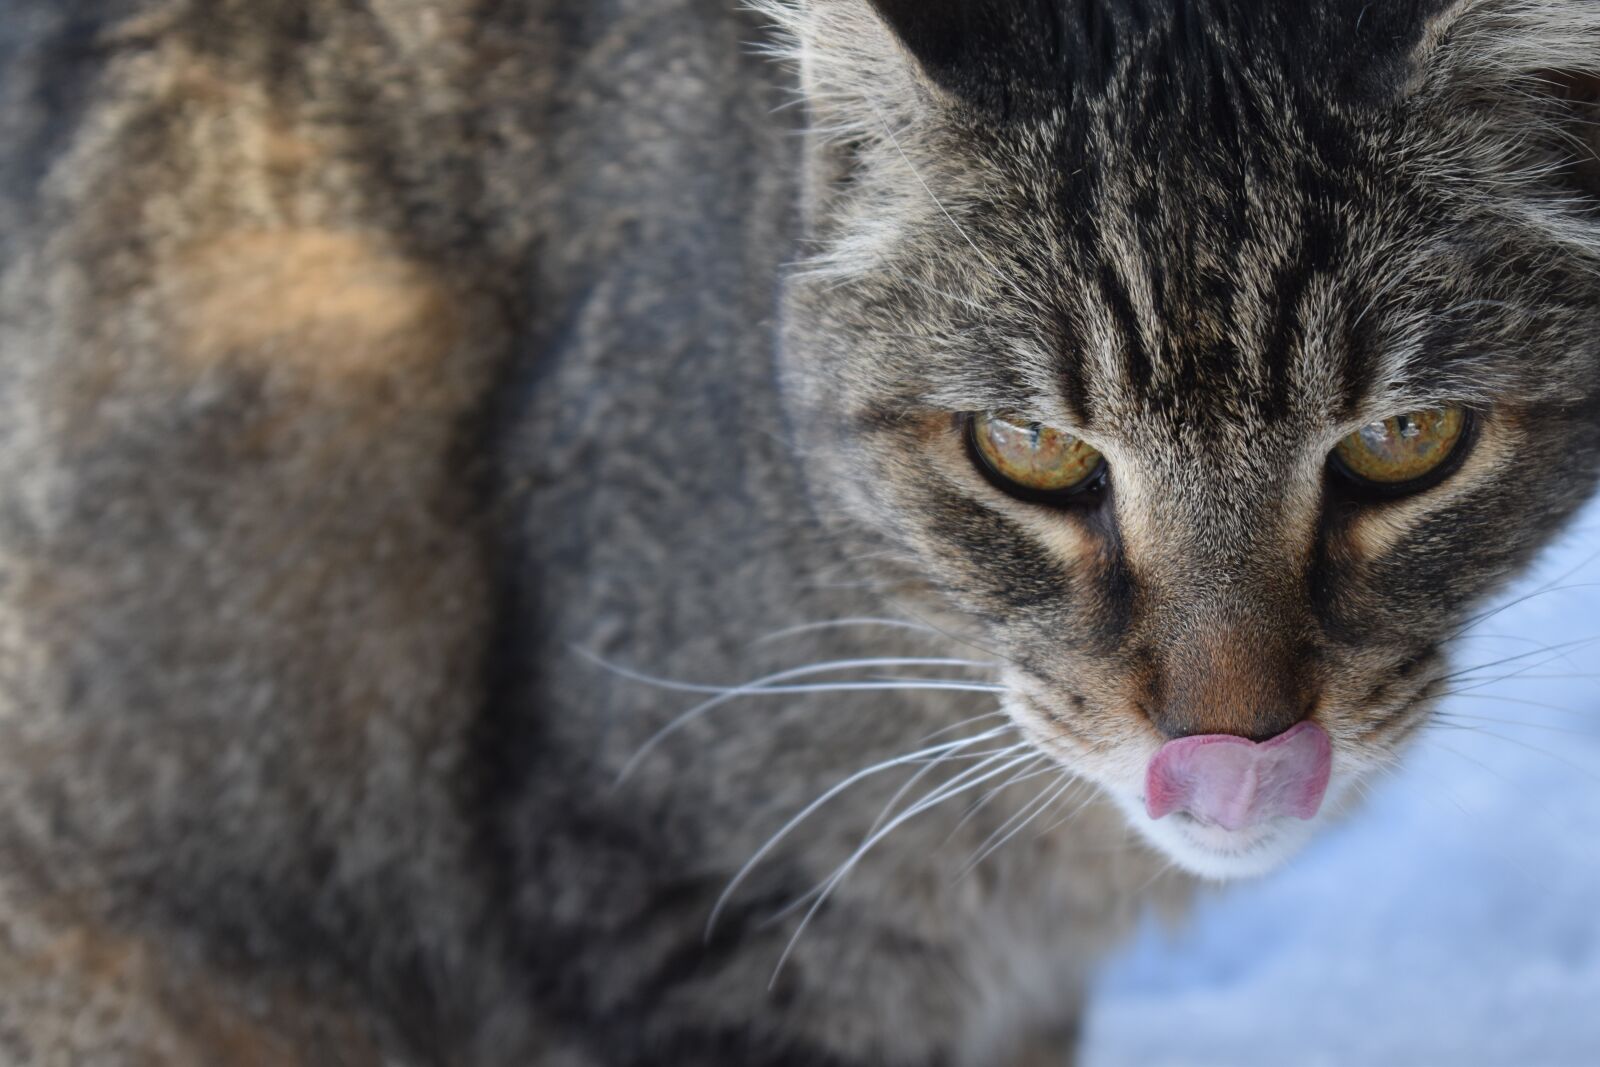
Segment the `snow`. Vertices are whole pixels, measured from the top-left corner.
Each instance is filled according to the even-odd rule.
[[[1087,1021],[1084,1067],[1297,1067],[1303,1065],[1590,1067],[1600,1063],[1600,643],[1547,652],[1545,646],[1600,636],[1600,508],[1597,504],[1457,653],[1460,668],[1521,655],[1487,674],[1521,673],[1448,702],[1444,710],[1465,717],[1430,729],[1397,776],[1377,785],[1367,806],[1273,876],[1207,893],[1190,921],[1175,931],[1153,921],[1103,975]]]

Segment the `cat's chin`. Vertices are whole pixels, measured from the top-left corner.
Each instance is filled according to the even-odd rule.
[[[1141,798],[1125,796],[1118,792],[1117,800],[1125,815],[1147,842],[1182,868],[1202,878],[1220,881],[1257,877],[1273,871],[1301,850],[1317,831],[1322,819],[1275,818],[1258,826],[1236,831],[1206,825],[1182,813],[1175,813],[1158,820],[1151,819],[1144,811]]]

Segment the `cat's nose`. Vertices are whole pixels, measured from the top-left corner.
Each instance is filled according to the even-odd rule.
[[[1331,773],[1331,742],[1323,728],[1307,720],[1262,743],[1231,734],[1192,735],[1164,743],[1146,769],[1145,809],[1153,820],[1177,812],[1184,812],[1201,822],[1234,831],[1250,828],[1280,817],[1313,818],[1321,807]]]
[[[1316,684],[1309,651],[1287,634],[1293,627],[1267,625],[1255,620],[1241,624],[1214,623],[1195,627],[1161,644],[1142,704],[1154,726],[1169,738],[1229,734],[1253,741],[1266,742],[1284,733],[1306,717],[1316,703]]]

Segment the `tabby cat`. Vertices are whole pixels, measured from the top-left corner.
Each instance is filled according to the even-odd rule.
[[[0,5],[0,564],[0,1059],[19,1064],[979,1065],[1066,1062],[1092,968],[1146,906],[1179,908],[1195,878],[1250,876],[1276,866],[1396,759],[1453,681],[1449,644],[1587,497],[1600,465],[1600,4],[1584,0],[926,0],[705,0],[4,0]]]

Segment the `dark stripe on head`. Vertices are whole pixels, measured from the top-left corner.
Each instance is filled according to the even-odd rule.
[[[1037,542],[1031,533],[1003,514],[967,496],[935,487],[925,500],[930,533],[944,543],[950,560],[974,561],[971,572],[956,577],[949,587],[959,594],[982,597],[984,603],[972,606],[980,616],[995,620],[1006,618],[1017,610],[1046,605],[1068,595],[1074,584],[1064,564]]]
[[[1342,420],[1355,417],[1372,386],[1372,376],[1377,366],[1377,351],[1379,340],[1378,324],[1381,320],[1381,310],[1374,301],[1367,304],[1354,304],[1348,307],[1343,340],[1343,351],[1340,355],[1340,389],[1337,413]]]
[[[1126,550],[1116,518],[1115,486],[1112,482],[1106,504],[1097,511],[1089,521],[1103,547],[1092,588],[1097,590],[1100,610],[1094,614],[1094,632],[1100,643],[1101,651],[1107,654],[1120,647],[1133,625],[1138,595],[1138,581],[1128,561]]]
[[[1290,378],[1295,354],[1304,342],[1301,314],[1301,305],[1310,282],[1318,275],[1327,272],[1339,258],[1339,240],[1337,228],[1325,210],[1317,209],[1308,215],[1296,259],[1280,272],[1274,284],[1274,312],[1264,354],[1268,384],[1268,408],[1265,414],[1270,419],[1281,419],[1288,415]]]
[[[1274,311],[1264,353],[1268,390],[1266,417],[1271,421],[1287,416],[1289,378],[1293,352],[1304,340],[1299,321],[1298,307],[1310,277],[1302,256],[1282,271],[1275,283]]]
[[[1056,328],[1054,342],[1060,363],[1063,396],[1075,425],[1080,429],[1091,429],[1094,421],[1093,402],[1089,392],[1083,351],[1082,332],[1069,312],[1063,309],[1056,311]]]
[[[1099,284],[1103,298],[1110,309],[1123,336],[1124,365],[1127,380],[1140,394],[1148,394],[1153,376],[1153,365],[1140,330],[1136,314],[1125,286],[1110,264],[1102,264],[1099,273]]]

